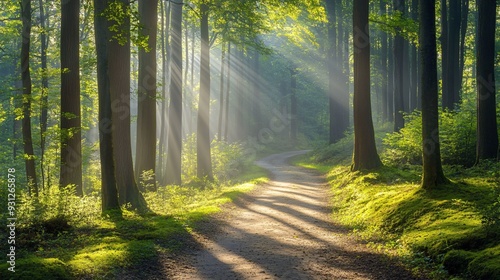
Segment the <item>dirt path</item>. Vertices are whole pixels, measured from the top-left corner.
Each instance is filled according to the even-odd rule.
[[[169,278],[178,279],[364,279],[415,279],[406,271],[389,260],[367,248],[351,237],[345,229],[332,223],[329,217],[331,211],[327,205],[328,193],[324,178],[308,170],[287,164],[288,159],[305,151],[300,151],[273,155],[262,160],[257,163],[272,172],[272,180],[257,191],[243,197],[227,208],[217,223],[217,229],[211,233],[198,233],[196,238],[204,247],[195,251],[183,261],[173,258],[165,264]]]

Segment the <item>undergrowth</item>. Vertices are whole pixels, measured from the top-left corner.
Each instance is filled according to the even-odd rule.
[[[44,189],[36,200],[20,189],[17,194],[16,252],[15,274],[7,270],[8,263],[0,264],[0,279],[78,279],[82,278],[99,279],[118,279],[123,271],[139,271],[137,277],[147,278],[148,267],[157,268],[162,253],[175,251],[194,243],[191,233],[197,230],[198,222],[219,211],[222,204],[229,202],[242,193],[247,192],[267,179],[267,173],[259,167],[249,164],[248,159],[241,158],[241,147],[237,145],[228,145],[220,143],[213,143],[214,167],[215,181],[190,179],[184,186],[160,186],[156,192],[150,191],[143,193],[148,205],[152,212],[143,215],[127,210],[126,204],[119,212],[101,213],[101,198],[96,190],[79,198],[70,187],[61,189],[56,186]],[[6,240],[7,233],[3,227],[0,231],[0,239]],[[7,254],[5,246],[1,246],[0,253],[5,256]],[[2,213],[2,220],[6,222],[6,215]]]
[[[366,240],[371,246],[389,255],[398,257],[417,274],[422,274],[435,279],[500,279],[500,181],[499,177],[500,163],[493,161],[484,161],[474,167],[475,121],[466,110],[451,113],[447,112],[441,113],[442,149],[445,173],[451,179],[451,183],[429,191],[420,188],[421,179],[420,116],[418,112],[407,116],[406,127],[397,133],[384,133],[380,129],[376,134],[379,143],[378,147],[384,166],[372,172],[351,172],[349,166],[352,153],[353,136],[349,135],[338,143],[317,149],[308,158],[304,158],[296,164],[306,167],[316,169],[326,174],[331,186],[333,211],[335,219],[343,225],[348,227],[358,236]]]

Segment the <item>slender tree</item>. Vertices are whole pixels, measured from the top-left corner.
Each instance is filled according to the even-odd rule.
[[[351,168],[352,171],[377,168],[382,165],[376,149],[372,117],[370,95],[370,43],[368,19],[369,4],[369,0],[354,0],[353,7],[353,11],[354,65],[354,99],[353,103],[354,107],[354,143],[353,162]]]
[[[137,135],[136,150],[136,164],[135,174],[138,180],[145,171],[153,171],[153,176],[147,178],[142,184],[150,186],[154,189],[156,188],[156,180],[154,174],[155,170],[156,148],[156,96],[157,80],[156,76],[157,72],[156,49],[157,25],[157,14],[158,0],[142,0],[138,2],[139,8],[139,14],[140,22],[143,27],[142,32],[148,39],[148,48],[140,48],[139,53],[138,97]]]
[[[441,162],[439,137],[438,114],[438,100],[437,67],[436,35],[435,16],[435,0],[419,0],[419,17],[420,27],[419,36],[420,60],[422,72],[421,76],[422,98],[422,125],[423,167],[422,186],[425,190],[434,188],[438,185],[448,182],[443,173]]]
[[[224,117],[225,121],[224,134],[224,139],[227,143],[228,138],[229,118],[228,120],[229,114],[229,97],[231,81],[231,42],[228,42],[227,53],[227,57],[226,61],[227,67],[226,90],[225,107],[225,113]]]
[[[385,31],[381,31],[381,44],[380,67],[380,72],[382,79],[381,78],[382,87],[381,92],[382,90],[382,121],[384,122],[388,121],[388,75],[387,71],[388,67],[388,63],[387,59],[388,55],[388,47],[387,34]],[[379,7],[381,15],[386,15],[387,9],[387,4],[385,0],[380,0]]]
[[[210,139],[210,58],[209,29],[208,23],[209,11],[207,0],[203,0],[200,7],[200,13],[201,17],[200,21],[201,31],[201,45],[200,68],[200,88],[197,123],[197,174],[198,178],[206,178],[210,180],[213,179],[211,158]]]
[[[47,23],[47,18],[45,14],[44,0],[39,0],[40,22],[40,26],[42,30],[40,33],[40,38],[41,50],[40,54],[42,75],[41,80],[41,94],[40,105],[41,109],[40,118],[40,160],[41,182],[41,188],[43,188],[45,184],[45,171],[44,162],[46,134],[48,122],[48,92],[49,82],[48,78],[47,55],[48,42],[49,42],[47,33],[48,33]]]
[[[404,106],[404,92],[406,92],[404,85],[404,64],[404,47],[405,43],[401,33],[401,29],[399,27],[397,30],[397,34],[394,39],[393,49],[394,57],[394,85],[393,89],[394,107],[394,131],[398,131],[404,127],[404,123],[403,112],[405,111]],[[405,10],[404,0],[394,0],[393,3],[394,7],[394,11],[398,13],[403,14]]]
[[[166,176],[166,183],[179,185],[181,182],[181,161],[182,139],[182,84],[183,86],[182,68],[182,2],[174,2],[172,4],[172,24],[171,47],[172,53],[170,95],[170,99],[168,120],[169,122],[167,163]]]
[[[460,68],[459,62],[460,60],[459,56],[461,15],[461,0],[449,0],[448,27],[447,46],[448,52],[447,65],[446,69],[448,72],[448,84],[447,91],[443,91],[443,108],[454,109],[456,104],[459,102],[459,85],[462,83],[459,80],[460,76],[459,72]]]
[[[226,52],[225,43],[222,43],[221,50],[221,55],[220,76],[220,83],[219,102],[219,106],[218,127],[218,139],[221,140],[223,139],[222,131],[224,110],[224,92],[225,94],[224,88],[225,84],[224,83],[225,68],[226,64],[225,62],[227,58],[226,57]]]
[[[291,77],[290,86],[290,113],[291,117],[290,124],[290,138],[292,146],[295,146],[297,142],[298,124],[298,116],[297,91],[297,69],[293,68],[290,71],[290,79]]]
[[[80,77],[79,73],[80,69],[79,58],[79,32],[80,28],[79,24],[80,4],[80,0],[61,0],[61,42],[60,46],[61,56],[61,128],[61,158],[60,181],[60,186],[66,186],[70,184],[75,185],[77,195],[83,195],[82,182],[82,165],[81,142],[81,123],[80,100]]]
[[[495,39],[496,17],[496,1],[482,0],[478,0],[478,18],[477,41],[476,55],[477,63],[476,70],[477,92],[477,152],[476,163],[483,159],[494,159],[498,157],[498,147],[499,143],[498,138],[496,110],[495,66]]]
[[[134,176],[131,147],[130,122],[130,72],[130,17],[129,12],[130,4],[128,0],[119,0],[119,14],[123,17],[118,21],[111,21],[114,30],[120,30],[121,34],[114,31],[110,34],[111,39],[108,46],[108,74],[110,91],[113,126],[113,142],[115,169],[119,199],[120,205],[125,205],[130,204],[131,207],[140,211],[147,211],[146,203],[137,186],[136,180]]]
[[[33,145],[31,129],[31,100],[32,84],[30,72],[30,58],[31,28],[32,24],[31,15],[31,0],[21,0],[21,7],[22,29],[21,56],[21,77],[23,90],[22,93],[22,109],[23,113],[22,126],[22,130],[24,153],[26,173],[26,177],[28,181],[29,186],[28,190],[38,198],[38,188],[35,164],[35,158],[33,149]]]
[[[99,144],[100,154],[101,174],[102,212],[113,209],[120,209],[115,173],[115,166],[113,158],[112,129],[112,121],[111,100],[108,73],[108,55],[109,27],[106,18],[101,16],[108,4],[108,0],[94,0],[94,16],[95,36],[97,59],[97,76],[98,88],[99,110],[99,133],[100,139]]]

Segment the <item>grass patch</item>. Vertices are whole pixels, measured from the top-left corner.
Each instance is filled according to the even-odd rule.
[[[500,279],[500,241],[498,232],[485,225],[484,220],[485,213],[493,210],[487,205],[493,205],[496,198],[495,189],[499,187],[493,173],[487,170],[500,170],[500,164],[487,162],[482,165],[468,169],[447,166],[445,172],[454,182],[431,191],[420,189],[421,167],[412,165],[385,166],[374,172],[350,172],[348,165],[333,165],[327,161],[318,162],[314,159],[303,158],[296,161],[297,165],[318,170],[325,174],[331,186],[334,219],[353,230],[358,235],[368,241],[373,246],[388,254],[400,257],[418,274],[424,272],[437,279],[447,279],[453,276],[465,279]]]
[[[69,222],[60,217],[45,219],[40,217],[17,231],[19,235],[16,241],[23,245],[16,248],[16,274],[7,270],[8,264],[0,264],[0,279],[72,279],[76,278],[95,279],[116,279],[124,270],[144,270],[144,266],[152,266],[158,264],[160,253],[172,252],[184,247],[191,239],[190,232],[197,228],[197,221],[204,219],[219,211],[221,205],[232,201],[240,194],[250,191],[257,185],[267,180],[266,171],[256,166],[249,166],[242,174],[231,182],[200,185],[174,186],[162,187],[157,193],[146,193],[145,197],[153,213],[142,215],[125,210],[121,216],[112,213],[95,217],[85,224]],[[48,231],[47,228],[54,228],[55,224],[57,230]],[[87,207],[98,207],[95,205],[87,205]]]

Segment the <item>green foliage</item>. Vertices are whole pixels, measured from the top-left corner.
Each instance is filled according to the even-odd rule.
[[[440,131],[439,131],[441,150],[441,157],[444,164],[454,164],[466,166],[472,166],[475,160],[476,114],[471,110],[462,109],[454,112],[445,111],[440,113]],[[387,135],[382,142],[388,147],[383,155],[385,160],[394,163],[400,163],[421,164],[422,160],[422,123],[421,114],[418,110],[405,116],[405,127],[398,132],[394,132]]]
[[[243,157],[244,153],[244,148],[242,144],[238,143],[229,143],[215,139],[211,142],[211,152],[213,173],[216,180],[222,182],[228,180],[242,172],[247,167],[251,164],[251,159],[245,158]],[[196,160],[197,156],[196,151],[196,135],[194,134],[186,138],[183,144],[182,163],[182,178],[183,182],[188,182],[196,178]]]

